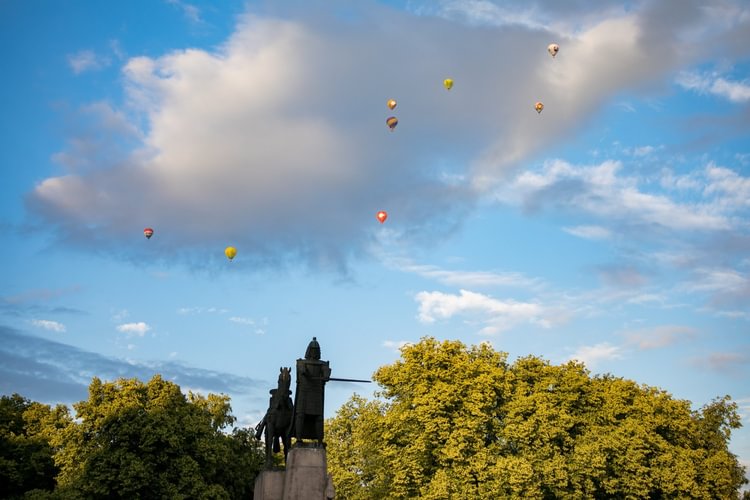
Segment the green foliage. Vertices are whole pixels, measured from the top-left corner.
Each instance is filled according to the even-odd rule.
[[[234,423],[228,396],[211,394],[206,397],[190,392],[186,398],[178,386],[156,375],[147,384],[131,378],[106,383],[94,377],[90,386],[88,399],[75,404],[76,420],[72,419],[67,408],[61,405],[53,409],[46,405],[31,402],[18,395],[3,397],[0,405],[0,497],[33,499],[166,498],[237,499],[250,497],[255,477],[263,465],[263,451],[251,431],[236,428],[229,434],[222,431]]]
[[[25,492],[34,488],[51,491],[54,487],[57,470],[53,461],[53,450],[48,441],[48,432],[58,422],[54,419],[62,414],[60,409],[51,410],[49,406],[31,402],[17,394],[0,398],[0,498],[19,498]]]
[[[557,366],[532,356],[507,364],[507,354],[494,351],[487,343],[467,348],[462,343],[425,338],[418,344],[402,348],[402,359],[377,371],[374,378],[383,388],[374,402],[355,395],[327,424],[329,467],[340,499],[394,498],[539,499],[632,498],[740,498],[739,489],[745,482],[743,469],[726,447],[732,430],[740,426],[736,405],[727,397],[715,400],[698,411],[691,411],[689,401],[676,400],[661,390],[607,375],[592,377],[582,364],[571,362]]]
[[[121,379],[106,384],[95,377],[89,388],[89,399],[74,405],[79,423],[72,423],[56,435],[52,442],[59,447],[55,460],[60,469],[58,480],[63,491],[75,492],[87,498],[239,498],[248,495],[261,462],[260,451],[246,431],[236,430],[229,436],[220,431],[234,422],[228,396],[210,395],[206,397],[190,393],[187,399],[177,385],[157,375],[145,384],[135,379]]]

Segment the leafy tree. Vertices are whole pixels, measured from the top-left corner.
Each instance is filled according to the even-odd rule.
[[[461,342],[427,339],[402,349],[402,360],[379,369],[374,377],[382,389],[372,402],[355,395],[327,424],[329,467],[340,499],[392,498],[522,498],[526,499],[673,498],[740,498],[739,489],[745,482],[743,468],[727,448],[731,430],[740,427],[736,404],[725,396],[693,412],[688,401],[674,399],[665,391],[608,375],[592,377],[581,363],[571,362],[556,367],[532,355],[508,364],[507,354],[494,351],[487,343],[467,348]]]
[[[51,491],[54,487],[57,470],[53,461],[53,450],[49,442],[49,430],[60,422],[57,418],[65,418],[67,411],[63,405],[53,410],[47,405],[30,401],[18,394],[0,397],[0,498],[19,498],[25,492],[34,488]]]
[[[55,461],[60,469],[57,494],[62,498],[241,498],[249,496],[255,476],[262,463],[262,452],[247,431],[235,429],[231,435],[224,434],[221,430],[234,422],[228,395],[212,395],[205,397],[191,393],[186,397],[177,385],[156,375],[146,384],[134,379],[122,379],[105,383],[95,377],[90,385],[88,399],[75,404],[77,422],[72,422],[54,435],[52,442],[56,448]]]

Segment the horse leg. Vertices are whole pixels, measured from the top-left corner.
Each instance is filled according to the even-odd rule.
[[[273,461],[272,458],[272,446],[274,427],[272,423],[267,422],[265,431],[266,457],[266,469],[272,468]]]

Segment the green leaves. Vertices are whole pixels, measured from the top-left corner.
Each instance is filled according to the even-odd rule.
[[[135,379],[119,379],[110,383],[94,378],[89,388],[89,399],[75,404],[76,420],[72,419],[64,406],[55,409],[17,397],[4,398],[0,407],[0,427],[3,439],[22,439],[12,432],[21,429],[26,433],[23,439],[35,439],[35,445],[46,446],[38,449],[25,448],[26,458],[15,453],[4,461],[0,456],[0,473],[8,476],[6,483],[15,485],[12,493],[19,495],[25,491],[44,486],[51,491],[57,479],[57,488],[50,495],[39,489],[26,494],[38,498],[248,498],[256,475],[262,466],[263,451],[249,431],[236,429],[229,435],[222,431],[234,422],[228,396],[210,394],[206,396],[190,393],[186,398],[177,385],[156,375],[147,384]],[[19,465],[26,464],[44,450],[51,471],[45,472],[48,483],[24,481]]]
[[[507,364],[507,354],[495,352],[488,344],[467,347],[459,342],[425,338],[419,343],[402,349],[402,358],[390,366],[381,367],[373,377],[381,386],[378,400],[369,401],[355,395],[327,424],[329,467],[340,498],[663,498],[736,498],[743,481],[743,469],[727,448],[731,430],[740,426],[736,406],[726,396],[693,413],[688,401],[675,400],[664,391],[612,376],[591,377],[582,364],[571,362],[556,367],[532,355]]]

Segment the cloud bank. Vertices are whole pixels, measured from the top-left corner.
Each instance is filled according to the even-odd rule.
[[[444,2],[431,14],[420,15],[362,3],[346,18],[307,7],[278,7],[276,16],[244,15],[228,40],[215,50],[184,49],[156,57],[131,57],[121,70],[128,101],[117,110],[99,102],[81,111],[97,118],[108,134],[80,135],[57,158],[70,172],[41,181],[27,199],[32,212],[56,228],[64,242],[134,258],[188,259],[195,264],[223,259],[221,249],[230,244],[239,248],[236,266],[261,266],[301,260],[316,268],[345,271],[348,260],[364,255],[378,228],[373,215],[382,208],[389,212],[388,224],[403,241],[424,244],[451,233],[479,199],[523,163],[539,155],[590,119],[596,108],[615,94],[670,81],[673,72],[732,45],[730,34],[746,28],[736,15],[688,1],[668,10],[659,2],[636,3],[627,13],[609,3],[570,24],[575,17],[532,6],[518,19],[508,19],[510,12],[488,2]],[[657,197],[640,196],[620,201],[652,206],[651,218],[662,222],[674,207]],[[398,129],[391,134],[385,125],[387,98],[397,98]],[[693,33],[722,27],[720,40],[708,49]],[[684,222],[694,226],[724,222],[712,214],[694,213]],[[561,52],[554,61],[545,50],[551,38],[561,43]],[[150,241],[137,238],[146,225],[156,230]],[[453,77],[455,87],[448,93],[441,85],[445,77]],[[545,102],[543,116],[532,110],[537,99]],[[486,18],[478,30],[475,21],[484,8]]]

